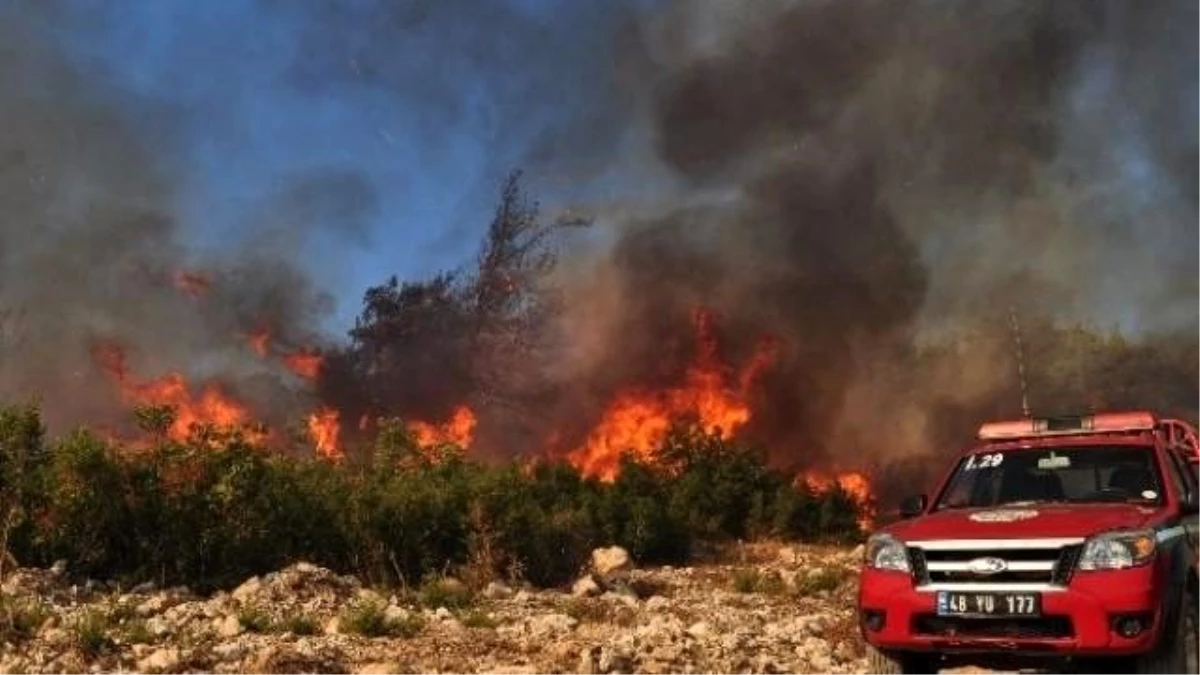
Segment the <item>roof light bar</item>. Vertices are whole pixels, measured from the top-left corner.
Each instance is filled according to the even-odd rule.
[[[984,423],[979,429],[978,438],[984,440],[1014,439],[1050,436],[1132,431],[1149,431],[1155,429],[1158,421],[1152,413],[1138,411],[1136,412],[1119,412],[1070,417],[1038,418]]]

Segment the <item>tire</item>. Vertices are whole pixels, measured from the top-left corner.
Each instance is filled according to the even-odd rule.
[[[1184,593],[1181,598],[1182,604],[1174,621],[1169,621],[1165,627],[1160,643],[1154,650],[1136,659],[1133,672],[1142,673],[1198,673],[1197,651],[1200,640],[1200,622],[1198,618],[1197,598],[1192,593]]]
[[[885,652],[867,644],[868,664],[868,671],[873,674],[884,675],[899,675],[913,673],[935,673],[939,671],[936,666],[937,656],[920,653],[890,652]]]

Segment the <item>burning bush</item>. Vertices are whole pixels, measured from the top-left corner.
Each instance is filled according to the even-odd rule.
[[[829,538],[856,531],[857,504],[816,494],[767,467],[761,455],[692,426],[673,429],[652,464],[634,454],[624,456],[619,475],[612,483],[582,476],[575,467],[560,463],[483,465],[451,453],[432,461],[421,453],[380,452],[371,471],[363,465],[274,456],[238,432],[203,428],[181,442],[165,436],[152,447],[132,454],[82,428],[52,442],[43,441],[36,407],[0,410],[1,463],[8,473],[24,477],[6,502],[13,519],[11,550],[23,563],[46,565],[61,557],[77,572],[96,576],[149,578],[203,588],[220,586],[304,559],[383,583],[409,583],[467,564],[480,541],[489,541],[488,574],[520,577],[539,585],[559,585],[576,576],[593,548],[613,543],[625,546],[642,561],[686,561],[693,540],[717,540],[759,534]],[[795,500],[836,516],[812,521],[794,518]],[[415,434],[395,433],[393,450],[413,449]]]

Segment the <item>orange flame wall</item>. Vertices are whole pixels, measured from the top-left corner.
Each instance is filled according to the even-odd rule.
[[[696,356],[678,387],[659,391],[633,389],[619,392],[582,445],[568,454],[568,460],[586,475],[612,481],[616,476],[621,455],[628,451],[642,458],[650,458],[663,442],[673,422],[682,419],[696,419],[705,432],[729,439],[753,417],[747,397],[761,372],[775,359],[774,343],[764,342],[736,378],[731,376],[719,361],[711,314],[698,310],[694,315],[696,338]]]

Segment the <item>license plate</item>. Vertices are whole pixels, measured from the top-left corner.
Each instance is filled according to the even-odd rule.
[[[937,615],[942,616],[995,616],[999,617],[1026,616],[1037,616],[1041,614],[1040,593],[985,593],[938,591],[937,596]]]

